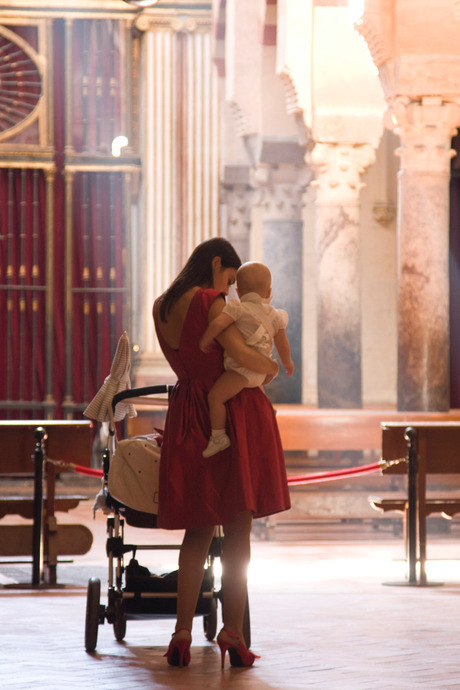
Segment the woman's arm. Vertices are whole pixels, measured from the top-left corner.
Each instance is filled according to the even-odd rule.
[[[225,350],[228,355],[237,361],[240,365],[257,373],[266,374],[271,379],[275,377],[278,373],[279,368],[277,362],[259,353],[247,345],[238,329],[234,324],[230,326],[218,336],[217,340]]]
[[[205,352],[209,351],[212,341],[217,338],[219,334],[235,321],[225,313],[221,312],[218,316],[211,321],[200,342],[200,349]]]
[[[266,374],[267,377],[264,383],[268,384],[273,378],[277,376],[279,369],[277,362],[259,353],[255,350],[247,346],[241,334],[236,325],[232,324],[222,331],[216,339],[230,357],[234,359],[242,366],[258,373]],[[209,322],[218,317],[225,306],[225,302],[223,298],[217,298],[212,304],[208,314],[208,318]]]

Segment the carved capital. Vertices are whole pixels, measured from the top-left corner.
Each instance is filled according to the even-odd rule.
[[[227,227],[227,236],[229,240],[246,239],[249,233],[251,224],[251,191],[248,185],[243,184],[225,185],[221,185],[221,202],[226,205]]]
[[[360,191],[365,185],[361,181],[360,176],[375,159],[375,148],[369,144],[353,145],[343,144],[337,143],[317,143],[311,154],[311,160],[316,173],[316,178],[311,184],[317,188],[317,203],[358,203]]]
[[[265,211],[265,219],[278,220],[282,219],[297,220],[301,219],[301,211],[304,204],[302,200],[305,186],[296,185],[288,183],[280,183],[261,188],[259,200]]]
[[[54,166],[51,168],[45,168],[44,171],[45,177],[47,184],[54,184],[54,182],[56,175],[56,170]]]
[[[457,132],[457,128],[460,124],[460,107],[457,103],[442,101],[441,97],[425,97],[418,101],[414,101],[407,98],[398,98],[390,104],[387,125],[397,133],[401,140],[401,147],[395,152],[401,159],[401,170],[407,170],[441,172],[445,173],[449,172],[451,158],[455,155],[455,151],[451,148],[451,139]]]
[[[304,193],[312,177],[312,171],[306,167],[296,168],[289,166],[278,168],[273,168],[261,165],[254,168],[251,175],[251,183],[256,191],[254,202],[264,208],[266,220],[300,220],[302,212]]]

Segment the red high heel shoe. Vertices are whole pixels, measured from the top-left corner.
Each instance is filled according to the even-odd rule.
[[[174,640],[175,635],[181,631],[188,631],[191,635],[191,630],[187,628],[180,628],[174,632],[166,654],[164,655],[167,659],[169,665],[180,667],[187,666],[190,664],[191,658],[190,649],[191,639]]]
[[[255,659],[260,658],[245,647],[239,636],[224,627],[218,635],[217,640],[221,653],[221,665],[224,669],[225,655],[227,650],[229,651],[230,663],[232,667],[249,667],[253,665]],[[231,638],[231,641],[221,639],[222,633]]]

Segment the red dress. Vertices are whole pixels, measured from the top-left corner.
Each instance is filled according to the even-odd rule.
[[[211,431],[206,395],[223,370],[223,349],[216,343],[208,354],[200,351],[199,342],[208,324],[208,313],[211,305],[220,293],[213,289],[199,289],[193,296],[185,319],[179,349],[175,350],[164,341],[157,326],[159,305],[155,302],[154,317],[159,343],[178,380],[171,394],[166,420],[161,453],[158,526],[167,529],[180,529],[223,524],[232,521],[240,512],[250,510],[256,518],[289,509],[290,503],[283,453],[273,407],[267,396],[258,388],[245,389],[227,403],[227,431],[231,440],[231,447],[209,458],[202,457]]]

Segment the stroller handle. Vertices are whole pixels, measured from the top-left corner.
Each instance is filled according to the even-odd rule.
[[[123,400],[128,398],[145,396],[153,394],[162,394],[166,393],[169,397],[173,388],[173,384],[161,384],[157,385],[147,386],[123,390],[112,398],[112,408],[115,412],[116,405]]]

